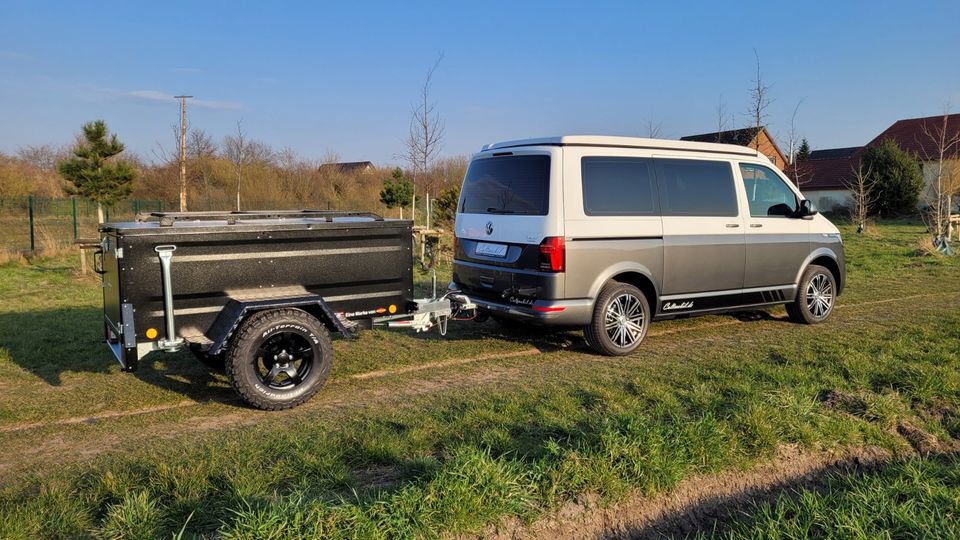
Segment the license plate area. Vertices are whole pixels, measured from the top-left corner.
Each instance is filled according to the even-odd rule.
[[[478,242],[475,249],[475,255],[498,258],[505,258],[508,250],[508,246],[504,244],[498,244],[482,242]]]

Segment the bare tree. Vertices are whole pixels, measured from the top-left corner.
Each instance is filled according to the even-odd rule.
[[[64,159],[69,153],[64,149],[48,144],[42,145],[30,145],[18,148],[17,155],[20,159],[25,161],[42,171],[56,171],[58,161]]]
[[[196,172],[209,210],[210,205],[210,181],[213,175],[213,159],[216,157],[217,147],[211,136],[201,129],[194,128],[190,131],[187,142],[187,158],[192,162],[191,170]]]
[[[721,133],[730,129],[731,121],[731,115],[728,113],[726,104],[721,93],[716,110],[717,116],[717,142],[720,142]]]
[[[756,76],[754,80],[750,92],[750,103],[747,113],[753,127],[759,129],[763,127],[768,116],[767,110],[773,102],[769,95],[770,87],[763,81],[760,62],[758,54],[754,47],[754,53],[756,61]],[[760,138],[756,136],[755,141],[756,150],[759,150]]]
[[[796,105],[791,116],[790,125],[787,134],[787,142],[786,146],[788,150],[788,163],[792,165],[795,164],[797,152],[802,137],[798,132],[796,125],[796,121],[798,112],[803,100],[801,99]]]
[[[415,185],[418,181],[428,194],[433,186],[427,176],[430,170],[431,163],[437,158],[442,145],[445,129],[436,106],[436,102],[432,101],[430,93],[432,80],[435,71],[443,59],[443,54],[440,54],[432,66],[427,72],[417,103],[413,108],[409,132],[406,145],[406,153],[405,158],[411,167]]]
[[[850,208],[850,215],[851,219],[857,226],[857,233],[860,234],[864,232],[868,215],[869,209],[875,198],[875,188],[876,180],[873,178],[871,169],[864,170],[862,162],[852,169],[852,177],[846,182],[847,186],[851,193],[852,201]]]
[[[930,163],[930,184],[924,193],[928,208],[926,215],[927,220],[934,237],[934,242],[937,246],[949,240],[952,234],[951,214],[953,205],[953,197],[960,192],[960,126],[954,125],[952,131],[950,124],[950,108],[947,104],[941,121],[932,125],[924,123],[921,130],[924,141],[919,141],[922,155],[920,156],[925,163]]]
[[[243,168],[250,161],[249,156],[249,142],[242,126],[242,120],[237,122],[237,130],[236,135],[226,137],[224,141],[224,151],[228,159],[233,163],[236,173],[236,210],[241,211],[241,191]]]
[[[196,159],[212,157],[216,154],[217,146],[213,139],[204,130],[197,128],[190,130],[187,145],[187,156],[191,159]]]
[[[662,134],[662,130],[663,122],[655,122],[651,119],[646,120],[646,134],[647,138],[654,139],[661,138]]]

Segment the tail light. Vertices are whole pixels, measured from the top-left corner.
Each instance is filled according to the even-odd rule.
[[[458,241],[456,234],[453,235],[452,246],[452,250],[453,256],[455,259],[457,255]]]
[[[564,272],[565,268],[565,246],[563,237],[548,237],[543,240],[539,246],[539,267],[540,271],[549,272]]]

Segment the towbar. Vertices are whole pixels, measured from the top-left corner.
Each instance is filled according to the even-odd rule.
[[[175,352],[179,351],[185,341],[181,338],[177,337],[175,329],[172,285],[171,272],[171,265],[173,253],[176,249],[176,245],[159,245],[154,248],[160,258],[163,290],[163,297],[165,324],[165,339],[158,342],[159,348],[166,352]]]

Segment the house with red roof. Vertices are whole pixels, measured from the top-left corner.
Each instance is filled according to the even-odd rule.
[[[852,200],[849,186],[854,172],[859,164],[864,149],[878,144],[887,139],[891,139],[901,148],[916,156],[923,170],[927,194],[937,175],[939,158],[936,143],[931,136],[943,129],[948,140],[952,137],[960,137],[960,114],[947,115],[945,124],[944,115],[898,120],[864,146],[811,151],[810,157],[787,168],[786,172],[797,184],[804,196],[813,201],[819,209],[826,211],[836,211],[848,206]],[[945,156],[949,167],[956,174],[960,174],[960,143],[953,146]],[[921,196],[921,205],[926,205]]]

